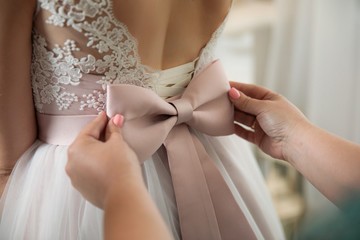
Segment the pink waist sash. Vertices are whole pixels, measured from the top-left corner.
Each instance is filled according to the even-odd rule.
[[[161,145],[164,145],[167,151],[169,163],[178,210],[182,238],[187,240],[256,239],[255,235],[243,213],[234,198],[229,188],[218,170],[211,160],[201,143],[189,130],[190,127],[209,135],[216,136],[228,135],[233,133],[233,107],[228,98],[227,93],[230,87],[220,62],[214,61],[197,74],[190,83],[182,96],[178,96],[166,101],[162,99],[152,91],[131,85],[109,85],[107,89],[107,113],[109,117],[119,113],[124,115],[125,119],[123,130],[124,138],[137,154],[142,163],[158,150]],[[38,113],[39,139],[50,144],[69,145],[75,138],[81,129],[96,117],[95,115],[61,116],[46,115]]]
[[[37,113],[38,137],[40,140],[50,144],[59,145],[70,145],[75,139],[81,130],[89,123],[97,117],[97,115],[71,115],[67,116],[59,115],[49,115],[45,114]]]

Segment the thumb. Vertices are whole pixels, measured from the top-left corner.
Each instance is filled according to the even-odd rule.
[[[110,139],[114,134],[118,134],[118,135],[122,136],[122,132],[121,129],[123,125],[124,121],[124,116],[119,114],[117,114],[112,118],[111,118],[107,126],[105,134],[105,139],[106,141]]]
[[[107,119],[106,113],[103,111],[98,115],[96,119],[95,119],[90,123],[82,129],[78,136],[84,136],[91,137],[95,139],[99,139],[106,125]]]
[[[263,104],[260,100],[252,98],[247,96],[242,92],[240,93],[236,88],[232,87],[229,91],[228,93],[230,97],[231,102],[234,104],[235,108],[237,111],[241,111],[249,114],[257,116],[261,113]]]

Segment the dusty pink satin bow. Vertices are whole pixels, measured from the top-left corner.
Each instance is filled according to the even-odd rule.
[[[138,155],[141,162],[150,157],[163,143],[167,150],[169,163],[178,209],[182,238],[186,240],[239,239],[255,239],[254,234],[249,224],[220,173],[207,154],[205,149],[195,135],[190,132],[188,126],[206,134],[217,136],[233,134],[233,107],[229,101],[227,93],[230,87],[221,65],[220,61],[214,61],[197,74],[188,86],[182,96],[170,99],[166,102],[153,92],[146,89],[130,85],[109,85],[107,91],[107,112],[110,117],[118,113],[124,114],[126,120],[123,130],[124,138]]]
[[[229,101],[227,93],[230,87],[223,70],[220,61],[215,61],[208,65],[193,78],[183,95],[165,101],[153,92],[149,90],[131,85],[109,85],[107,91],[107,112],[110,117],[118,113],[125,116],[125,123],[123,129],[124,138],[135,151],[142,162],[156,152],[162,144],[166,147],[177,205],[182,236],[183,240],[256,239],[255,235],[222,176],[195,135],[188,129],[190,127],[206,134],[216,136],[233,134],[233,107]],[[97,116],[90,115],[55,116],[37,113],[37,117],[39,128],[39,139],[48,143],[60,145],[70,145],[82,128]]]

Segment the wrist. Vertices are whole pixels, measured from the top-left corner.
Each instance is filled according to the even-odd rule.
[[[122,199],[126,199],[130,194],[131,196],[134,192],[140,191],[143,189],[147,190],[142,177],[142,176],[138,174],[128,174],[127,176],[123,176],[116,179],[113,179],[109,185],[107,186],[104,199],[104,203],[103,205],[104,207],[114,201],[121,201]]]
[[[300,121],[290,130],[286,139],[282,147],[282,154],[284,158],[284,160],[288,162],[293,165],[296,165],[297,160],[301,154],[302,155],[304,154],[303,149],[304,145],[308,142],[309,138],[309,134],[313,131],[314,127],[309,121],[305,120],[306,121]]]

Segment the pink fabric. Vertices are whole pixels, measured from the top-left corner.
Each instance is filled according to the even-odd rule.
[[[220,173],[209,157],[199,140],[189,130],[189,126],[206,134],[217,136],[233,134],[233,107],[228,98],[227,93],[230,88],[220,61],[214,61],[197,74],[188,86],[183,95],[172,98],[165,101],[150,90],[131,85],[108,85],[107,92],[107,114],[111,117],[118,113],[125,115],[125,123],[123,129],[124,138],[135,151],[142,162],[149,158],[163,143],[167,150],[169,163],[178,209],[182,238],[186,240],[239,239],[256,239],[255,235],[227,185]],[[40,140],[54,144],[70,144],[82,127],[96,116],[53,116],[38,114]]]

